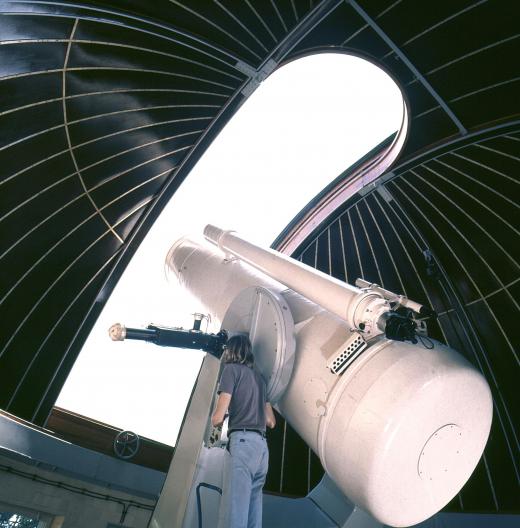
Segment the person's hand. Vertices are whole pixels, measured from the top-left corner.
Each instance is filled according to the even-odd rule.
[[[265,407],[266,422],[266,426],[272,429],[274,428],[276,424],[276,420],[274,412],[272,407],[270,403],[266,402]]]

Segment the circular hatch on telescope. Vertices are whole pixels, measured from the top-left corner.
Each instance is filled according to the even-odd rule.
[[[294,322],[289,308],[283,297],[264,287],[251,287],[243,290],[235,297],[228,309],[222,323],[222,328],[227,330],[229,334],[240,333],[248,334],[252,344],[256,367],[263,376],[267,385],[267,398],[272,403],[276,403],[287,387],[293,370],[295,349]]]

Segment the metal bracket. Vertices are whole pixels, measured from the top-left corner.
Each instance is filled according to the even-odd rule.
[[[269,59],[257,70],[248,64],[242,61],[237,61],[235,68],[250,78],[249,82],[244,86],[241,92],[245,97],[249,97],[258,87],[276,68],[278,64],[275,60]]]
[[[358,192],[359,196],[363,196],[368,194],[372,191],[377,190],[386,201],[390,201],[382,194],[386,191],[380,192],[382,188],[382,184],[391,179],[395,177],[395,173],[390,171],[380,176],[376,179],[369,183],[363,186]],[[390,200],[393,199],[390,195]]]
[[[388,188],[380,185],[376,189],[376,190],[383,199],[388,203],[390,203],[393,199],[393,197]]]

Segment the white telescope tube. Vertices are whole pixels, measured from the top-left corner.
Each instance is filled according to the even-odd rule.
[[[264,274],[282,283],[286,286],[346,321],[353,328],[362,330],[368,339],[382,333],[384,329],[378,328],[377,323],[383,313],[390,310],[390,306],[381,294],[375,291],[364,291],[334,278],[273,250],[261,248],[241,238],[234,231],[226,231],[208,224],[204,230],[204,237],[227,254],[240,259]]]
[[[205,304],[212,316],[221,321],[233,308],[233,301],[244,289],[258,286],[273,290],[293,316],[296,342],[294,365],[291,378],[277,402],[280,412],[319,457],[326,471],[346,496],[382,523],[392,526],[409,526],[425,520],[446,505],[464,485],[480,459],[488,437],[492,418],[492,399],[486,380],[471,364],[455,351],[433,340],[434,348],[383,338],[374,339],[358,359],[339,377],[326,367],[332,357],[341,352],[353,333],[348,322],[287,287],[294,279],[275,272],[272,279],[238,258],[229,258],[216,247],[184,239],[174,244],[167,257],[167,266],[185,287]],[[321,298],[314,290],[325,286],[321,280],[312,284],[299,283],[310,296]],[[273,348],[264,352],[272,356],[269,361],[258,361],[263,365],[277,365],[274,357],[280,352]],[[279,258],[274,263],[289,259],[270,251],[262,250]],[[261,371],[265,379],[277,373]],[[335,280],[323,275],[324,282]]]

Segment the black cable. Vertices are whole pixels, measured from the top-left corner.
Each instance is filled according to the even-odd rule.
[[[434,348],[434,343],[430,338],[426,336],[422,336],[419,334],[417,334],[417,336],[423,347],[429,350],[435,349]],[[425,340],[427,343],[428,341],[430,346],[427,346],[427,344],[425,344]]]

